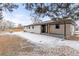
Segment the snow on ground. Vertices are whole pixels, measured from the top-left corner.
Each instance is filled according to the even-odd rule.
[[[23,32],[16,32],[12,33],[5,33],[7,34],[20,36],[21,37],[27,39],[31,42],[36,43],[34,44],[38,43],[36,44],[41,44],[43,46],[48,46],[52,47],[61,46],[68,46],[73,48],[79,50],[79,41],[74,41],[62,39],[54,37],[43,35],[31,33]]]
[[[46,45],[51,47],[60,46],[65,46],[63,45],[69,46],[78,50],[79,50],[79,41],[72,41],[58,38],[44,35],[37,34],[24,32],[16,32],[12,34],[15,34],[21,37],[28,39],[32,42],[41,44]]]
[[[18,35],[18,36],[28,39],[33,42],[36,43],[46,45],[55,46],[55,42],[56,43],[59,41],[64,40],[59,38],[49,36],[37,34],[24,32],[18,32],[16,33],[12,33]]]

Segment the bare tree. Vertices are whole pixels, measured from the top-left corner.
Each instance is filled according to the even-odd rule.
[[[30,18],[32,19],[31,20],[33,24],[37,23],[41,23],[42,22],[41,18],[40,20],[38,16],[34,16]]]
[[[3,12],[6,11],[12,12],[13,10],[18,8],[18,5],[13,3],[0,3],[0,20],[4,19],[3,18]]]
[[[10,21],[5,20],[1,20],[0,25],[0,30],[4,31],[4,30],[13,28],[15,23],[14,23]]]
[[[75,21],[75,20],[79,20],[77,18],[79,15],[79,6],[78,4],[68,3],[26,3],[25,5],[24,3],[25,9],[32,11],[34,11],[34,13],[32,13],[40,17],[49,16],[53,21],[53,18],[56,18],[56,20],[60,20],[57,18],[61,18],[63,20],[67,19],[65,18],[70,18]],[[66,38],[66,25],[64,21],[64,38]],[[76,15],[77,17],[75,18]],[[76,12],[77,10],[78,12]]]

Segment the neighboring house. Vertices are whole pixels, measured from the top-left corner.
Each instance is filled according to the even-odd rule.
[[[40,33],[48,33],[57,34],[69,36],[74,35],[75,27],[75,22],[69,19],[61,20],[62,19],[54,21],[53,20],[41,22],[41,23],[32,24],[25,26],[24,27],[27,32]]]

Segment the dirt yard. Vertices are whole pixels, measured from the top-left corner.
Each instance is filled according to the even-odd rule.
[[[38,45],[34,43],[34,44],[28,41],[27,40],[14,35],[0,35],[0,55],[5,56],[6,55],[7,56],[11,55],[9,56],[20,56],[18,55],[22,56],[24,55],[28,56],[26,55],[31,56],[74,56],[72,55],[77,56],[78,55],[79,57],[79,51],[76,50],[67,46],[62,46],[58,47],[60,46],[53,48],[48,47],[38,46]]]
[[[79,35],[75,35],[67,37],[68,41],[69,40],[79,41]]]

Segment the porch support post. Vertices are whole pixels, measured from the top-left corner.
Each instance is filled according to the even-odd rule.
[[[68,39],[66,37],[66,23],[64,21],[64,39]]]
[[[50,25],[48,23],[48,30],[47,28],[49,34],[50,32]]]

